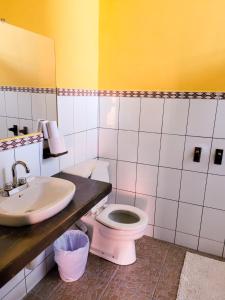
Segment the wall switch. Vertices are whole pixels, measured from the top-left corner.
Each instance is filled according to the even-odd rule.
[[[195,162],[200,162],[201,156],[201,154],[202,148],[198,147],[195,147],[194,151],[194,155],[193,160]]]
[[[215,154],[214,160],[214,164],[221,165],[222,164],[223,154],[223,149],[216,149]]]

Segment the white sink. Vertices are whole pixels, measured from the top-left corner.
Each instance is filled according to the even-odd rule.
[[[72,199],[76,189],[75,185],[71,182],[63,179],[48,177],[33,177],[28,183],[28,187],[22,191],[15,194],[9,197],[0,196],[0,225],[13,226],[20,226],[37,223],[47,219],[53,216],[58,213],[66,207]]]

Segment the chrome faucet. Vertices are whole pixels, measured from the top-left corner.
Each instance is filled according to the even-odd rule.
[[[15,189],[18,185],[17,173],[16,168],[17,165],[22,165],[25,169],[26,173],[30,173],[30,170],[25,162],[21,161],[16,161],[12,166],[12,172],[13,182],[13,186]]]

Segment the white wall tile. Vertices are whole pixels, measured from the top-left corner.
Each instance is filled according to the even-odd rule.
[[[0,297],[3,297],[9,293],[16,285],[24,279],[24,269],[23,269],[19,272],[10,280],[0,289]]]
[[[216,138],[225,138],[225,104],[224,100],[219,100],[218,103],[216,119],[215,125],[214,132],[213,136]]]
[[[18,116],[19,118],[30,119],[31,121],[32,117],[32,108],[31,93],[25,92],[19,92],[18,95]]]
[[[47,158],[49,159],[44,159],[42,160],[41,169],[41,176],[52,176],[56,174],[60,171],[59,160],[59,158]]]
[[[116,203],[121,204],[129,205],[134,206],[135,198],[135,193],[125,191],[117,190],[116,199]]]
[[[205,207],[203,211],[202,223],[201,227],[201,231],[200,235],[201,237],[213,240],[220,242],[224,242],[225,234],[224,230],[225,226],[225,211],[218,210]]]
[[[23,130],[23,127],[27,127],[28,129],[28,133],[32,133],[33,131],[33,122],[32,120],[20,119],[19,120],[19,130]],[[19,135],[24,135],[21,133],[19,133]]]
[[[158,167],[146,165],[138,164],[137,167],[137,177],[136,192],[141,194],[145,194],[153,196],[157,195],[156,194],[156,189],[157,181]]]
[[[98,130],[96,129],[91,129],[93,130],[88,130],[86,134],[86,159],[92,159],[97,157],[98,147]]]
[[[1,91],[0,92],[0,116],[4,116],[8,115],[6,113],[6,109],[5,96],[5,92]]]
[[[83,131],[87,129],[87,97],[76,96],[75,98],[74,96],[74,132],[79,132]]]
[[[202,212],[202,207],[200,206],[193,205],[191,204],[181,203],[179,204],[178,215],[177,226],[177,230],[182,232],[185,233],[194,235],[199,236],[200,225]],[[191,217],[191,222],[190,220]]]
[[[5,117],[0,117],[0,138],[6,138],[7,136],[8,131],[7,124],[7,118]]]
[[[116,202],[116,192],[117,190],[113,188],[111,192],[108,196],[108,199],[107,204],[115,204]]]
[[[117,188],[123,190],[132,191],[130,192],[135,192],[136,171],[136,164],[127,162],[118,161],[117,168]]]
[[[141,101],[141,109],[140,126],[140,130],[143,131],[160,133],[161,131],[162,123],[163,111],[163,107],[164,101],[165,100],[161,99],[142,98]]]
[[[43,278],[46,274],[46,263],[44,260],[40,265],[35,268],[26,278],[26,280],[27,292],[28,292]]]
[[[150,225],[147,225],[147,229],[146,227],[144,234],[146,236],[153,237],[154,235],[154,226]]]
[[[52,121],[57,121],[57,98],[56,94],[46,94],[46,116],[47,120]]]
[[[58,113],[58,122],[59,128],[62,134],[67,135],[72,134],[74,131],[74,97],[59,96],[57,97]]]
[[[31,261],[27,264],[24,270],[25,272],[25,276],[27,276],[29,274],[36,268],[44,261],[46,256],[45,255],[45,250],[43,251]]]
[[[225,175],[225,140],[221,139],[213,139],[211,151],[210,160],[209,169],[209,173],[221,175]],[[214,161],[215,157],[216,149],[220,149],[224,150],[223,155],[222,164],[220,165],[215,164]]]
[[[5,92],[5,98],[6,110],[6,114],[8,117],[17,118],[18,116],[18,105],[17,92]]]
[[[75,164],[77,164],[86,160],[86,132],[79,132],[81,133],[76,133],[74,136],[74,154]]]
[[[101,129],[100,127],[99,132],[99,156],[102,157],[113,159],[116,159],[117,157],[117,138],[118,132],[117,130],[109,129]]]
[[[100,97],[100,127],[107,128],[118,129],[118,123],[119,103],[119,97]]]
[[[199,241],[199,245],[198,250],[204,252],[211,254],[220,256],[222,255],[223,247],[223,245],[225,244],[214,241],[202,238],[200,238]]]
[[[12,174],[11,169],[12,165],[15,161],[14,156],[14,150],[9,150],[1,152],[0,153],[0,187],[3,187],[4,184],[12,181]]]
[[[160,161],[160,165],[162,166],[176,168],[180,169],[182,168],[182,164],[184,148],[185,137],[184,136],[170,135],[164,134],[163,133],[161,142]]]
[[[186,138],[185,149],[183,167],[184,169],[189,170],[201,172],[207,172],[209,159],[211,144],[211,139],[209,138],[189,137]],[[195,147],[201,147],[202,149],[200,162],[195,162],[193,161],[194,151]]]
[[[166,99],[165,101],[164,110],[163,125],[162,132],[164,133],[177,134],[184,135],[186,132],[187,120],[189,104],[189,100],[187,99]]]
[[[15,118],[11,118],[7,117],[7,129],[11,128],[14,126],[12,125],[17,125],[19,129],[19,119]],[[10,137],[14,137],[14,133],[11,131],[7,130],[7,136]]]
[[[44,121],[47,117],[46,100],[46,94],[38,93],[36,94],[32,94],[32,118],[33,120],[44,119]]]
[[[32,121],[33,127],[33,132],[37,132],[38,130],[38,122],[39,121],[36,120]]]
[[[225,178],[224,176],[220,176],[212,175],[209,174],[208,176],[206,190],[205,201],[204,205],[210,207],[214,208],[221,209],[225,210],[225,196],[224,198],[225,192]]]
[[[90,129],[97,128],[98,124],[98,97],[96,96],[91,96],[87,98],[86,102],[87,108],[87,112],[86,116],[87,120],[87,129]]]
[[[160,197],[174,200],[178,200],[179,196],[180,183],[181,177],[181,171],[176,169],[164,168],[160,167],[159,169],[158,184],[157,193],[158,197]]]
[[[16,161],[20,160],[25,162],[29,168],[30,169],[30,173],[28,174],[26,174],[24,167],[20,166],[22,165],[17,166],[17,173],[18,177],[36,176],[40,176],[40,143],[38,143],[34,144],[28,145],[24,147],[19,147],[15,149],[15,159]]]
[[[133,130],[138,131],[139,127],[140,106],[140,98],[128,97],[121,97],[120,100],[119,120],[119,128],[122,129],[129,130]]]
[[[174,242],[175,235],[175,231],[174,230],[170,230],[163,228],[162,228],[155,226],[154,229],[154,238],[158,239],[172,243]]]
[[[135,162],[137,161],[137,157],[138,141],[138,133],[133,131],[127,131],[119,130],[118,141],[118,159],[121,160]]]
[[[194,249],[196,250],[198,245],[198,237],[192,235],[186,234],[180,232],[176,232],[175,244],[181,245],[181,246],[189,248]]]
[[[148,216],[148,224],[150,224],[154,225],[154,221],[155,207],[155,201],[156,203],[155,197],[140,194],[136,194],[135,206],[145,211]]]
[[[203,204],[204,196],[206,181],[206,174],[202,173],[186,171],[183,171],[182,174],[181,188],[180,195],[180,201],[194,204],[201,205]]]
[[[141,132],[139,134],[139,138],[138,157],[138,162],[146,164],[154,165],[158,165],[159,161],[160,140],[161,138],[160,134]]]
[[[177,212],[178,204],[176,201],[167,200],[165,199],[157,198],[156,203],[155,223],[155,225],[161,227],[173,230],[175,229],[176,225]]]
[[[19,283],[19,284],[15,286],[15,288],[10,291],[4,298],[4,300],[22,300],[25,295],[26,295],[26,291],[25,280],[24,280]]]
[[[190,100],[190,108],[188,122],[187,134],[193,136],[207,137],[211,137],[213,133],[213,129],[215,117],[217,102],[214,100],[210,100],[192,99],[194,100]]]
[[[63,170],[74,165],[75,163],[74,145],[74,137],[73,135],[69,135],[64,137],[65,141],[66,149],[68,152],[68,154],[61,156],[60,157],[60,170]]]

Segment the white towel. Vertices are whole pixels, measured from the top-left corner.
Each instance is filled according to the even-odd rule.
[[[64,137],[60,134],[56,121],[51,121],[46,124],[48,133],[48,140],[50,151],[50,153],[55,155],[66,152],[65,142],[64,141]]]

